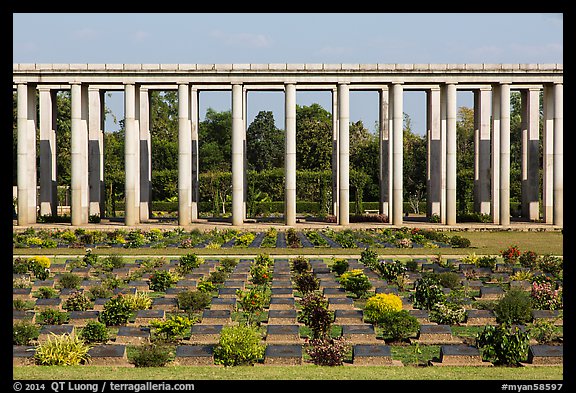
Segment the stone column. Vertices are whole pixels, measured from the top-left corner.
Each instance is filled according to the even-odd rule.
[[[179,121],[178,142],[178,178],[179,226],[188,226],[191,222],[191,163],[191,133],[190,110],[189,96],[190,92],[189,85],[184,83],[178,85],[178,117]]]
[[[503,82],[500,86],[500,145],[500,224],[504,226],[510,225],[510,85]]]
[[[553,187],[554,194],[553,211],[553,224],[559,226],[563,226],[563,83],[554,83],[554,151],[553,168],[554,172]]]
[[[456,85],[451,83],[446,85],[447,99],[447,113],[446,117],[447,121],[446,134],[446,225],[455,225],[457,212],[456,205],[456,183],[457,179],[456,154],[456,112],[457,100]]]
[[[89,211],[88,162],[88,93],[87,86],[79,83],[72,83],[71,88],[71,195],[71,221],[73,226],[88,224]]]
[[[440,154],[439,158],[440,164],[440,223],[445,224],[447,223],[447,207],[446,198],[447,194],[446,190],[447,158],[447,85],[441,85],[440,90]]]
[[[191,198],[191,210],[190,214],[191,221],[198,220],[199,188],[199,143],[198,128],[199,116],[198,97],[199,97],[197,88],[191,86],[190,95],[190,112],[191,134],[191,191],[192,189]]]
[[[140,172],[139,157],[139,125],[138,121],[139,103],[139,87],[132,83],[125,84],[125,225],[130,226],[138,224],[140,216],[139,199],[139,176]]]
[[[296,88],[294,83],[285,83],[285,126],[286,130],[285,139],[285,206],[284,215],[285,225],[292,226],[296,224]]]
[[[247,207],[248,189],[247,170],[248,166],[247,153],[247,136],[246,132],[247,128],[247,90],[243,86],[242,113],[242,142],[243,150],[242,148],[243,160],[243,201],[242,220],[244,221],[247,216]]]
[[[88,171],[89,193],[89,215],[94,215],[103,216],[103,210],[102,191],[104,179],[103,175],[104,157],[103,140],[104,118],[104,105],[103,92],[97,87],[88,87],[88,112]]]
[[[500,85],[494,84],[492,90],[492,132],[491,139],[492,143],[491,152],[491,212],[494,224],[500,224],[500,142],[501,144],[500,136],[501,100]]]
[[[441,155],[441,122],[440,111],[441,107],[440,103],[441,99],[440,88],[432,88],[426,91],[427,105],[427,109],[426,113],[427,119],[427,212],[428,218],[436,214],[439,218],[441,214],[441,183],[442,175],[441,168],[442,164]]]
[[[554,92],[554,88],[552,84],[546,84],[544,87],[544,105],[543,145],[543,174],[542,172],[543,182],[542,200],[543,206],[543,218],[546,224],[553,224],[553,190],[554,146],[554,117],[555,113],[554,106],[555,102]]]
[[[392,132],[393,146],[393,150],[392,154],[393,160],[393,213],[391,223],[394,225],[403,225],[403,86],[399,83],[392,84],[393,106],[393,128]]]
[[[474,160],[474,211],[484,214],[490,214],[490,118],[491,114],[490,105],[490,89],[474,90],[474,147],[475,151]]]
[[[380,197],[379,210],[380,214],[384,214],[389,218],[391,214],[390,191],[391,178],[390,173],[390,164],[391,158],[390,149],[391,143],[389,123],[389,91],[387,86],[381,88],[379,91],[379,151],[379,181]]]
[[[242,84],[236,83],[232,85],[232,225],[239,226],[243,224],[244,220],[244,139],[243,100],[243,88]]]
[[[152,209],[151,202],[151,189],[152,185],[151,172],[151,145],[150,122],[149,99],[149,89],[141,87],[139,93],[139,174],[140,178],[139,191],[140,196],[139,217],[140,222],[145,222],[149,220]]]
[[[17,196],[18,226],[27,225],[36,223],[37,208],[36,197],[36,123],[37,119],[36,112],[36,92],[35,85],[29,84],[18,84],[17,89],[17,136],[18,140],[17,147],[17,181],[18,187]]]
[[[338,86],[338,106],[339,128],[339,204],[339,216],[338,223],[345,226],[349,225],[349,88],[348,84],[340,83]]]
[[[40,160],[40,216],[46,215],[57,216],[57,204],[56,149],[57,105],[57,91],[41,86],[39,88],[39,108],[40,144],[39,148]]]
[[[333,207],[332,212],[338,223],[339,217],[339,146],[338,142],[339,130],[338,107],[338,98],[337,89],[332,89],[332,129],[333,133],[332,142],[332,203]]]
[[[539,220],[539,97],[540,89],[539,88],[521,90],[522,122],[521,128],[522,138],[521,192],[522,200],[522,216],[532,220]]]

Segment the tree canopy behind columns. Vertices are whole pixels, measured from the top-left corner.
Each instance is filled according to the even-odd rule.
[[[151,154],[152,170],[178,170],[178,101],[177,92],[173,91],[150,91],[150,123],[151,145]]]
[[[332,115],[318,104],[315,103],[309,106],[296,106],[296,136],[297,170],[326,170],[331,168],[332,158]]]
[[[218,171],[231,171],[232,143],[232,111],[216,112],[213,108],[208,108],[206,112],[205,120],[199,123],[199,172]]]
[[[413,202],[416,209],[418,202],[426,198],[427,161],[427,145],[426,137],[413,133],[411,119],[409,115],[404,112],[403,147],[403,176],[404,200]]]
[[[363,193],[364,199],[368,201],[377,201],[379,197],[379,144],[377,135],[371,133],[368,129],[364,127],[363,123],[360,119],[359,121],[350,123],[349,133],[350,137],[350,168],[358,172],[362,172],[368,176]]]
[[[456,130],[457,135],[456,144],[456,157],[457,173],[456,190],[457,208],[458,212],[463,213],[468,212],[470,204],[473,200],[474,176],[474,112],[473,108],[463,107],[459,107],[457,115]]]
[[[248,128],[246,133],[247,143],[247,157],[249,169],[260,171],[284,167],[284,162],[285,147],[284,142],[285,134],[284,130],[276,128],[272,111],[260,111]]]

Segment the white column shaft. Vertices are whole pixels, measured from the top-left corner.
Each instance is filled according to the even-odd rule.
[[[338,98],[337,89],[332,89],[332,130],[333,134],[332,141],[332,206],[333,204],[332,213],[338,221],[339,217],[339,146],[338,142],[339,132],[338,103]]]
[[[339,213],[339,217],[338,221],[339,225],[349,225],[349,138],[349,86],[346,84],[338,84],[338,106],[339,128]]]
[[[139,211],[140,217],[140,222],[144,222],[149,220],[151,211],[151,189],[152,185],[151,172],[151,145],[150,122],[149,99],[149,90],[141,88],[139,95],[139,140],[140,188],[140,207]]]
[[[199,117],[198,100],[198,90],[192,86],[190,93],[190,113],[191,135],[191,203],[190,216],[191,220],[198,220],[199,192],[199,145],[198,122]]]
[[[500,224],[500,142],[500,126],[501,108],[500,104],[501,98],[499,85],[494,85],[492,92],[492,130],[491,167],[491,212],[494,224]]]
[[[289,83],[285,85],[285,126],[286,130],[285,139],[285,210],[284,214],[285,224],[289,226],[295,225],[296,221],[296,91],[295,84]]]
[[[553,225],[563,226],[563,84],[557,82],[554,86],[554,153],[554,163],[553,167],[554,171],[554,180],[553,184],[554,196]]]
[[[17,89],[18,100],[17,113],[18,140],[17,149],[17,178],[18,190],[17,194],[18,200],[17,204],[18,220],[18,225],[24,225],[36,223],[36,129],[36,95],[35,86],[27,84],[18,84]]]
[[[446,225],[456,225],[456,176],[457,172],[456,167],[456,110],[457,102],[456,85],[452,84],[448,84],[446,88],[447,94],[447,110],[446,155]]]
[[[88,173],[88,91],[87,86],[75,83],[71,85],[71,175],[71,217],[72,225],[84,225],[88,223],[89,210]]]
[[[484,214],[490,214],[490,118],[491,114],[490,103],[490,89],[474,90],[474,115],[475,133],[474,140],[475,156],[474,179],[474,211]]]
[[[389,217],[390,201],[389,184],[391,179],[389,161],[390,141],[391,143],[389,124],[389,91],[387,87],[379,89],[379,174],[379,181],[380,197],[379,210],[380,214],[384,214]]]
[[[48,88],[39,88],[39,110],[40,142],[39,150],[40,156],[40,215],[57,215],[57,188],[56,165],[56,121],[57,111],[56,92]]]
[[[178,87],[178,123],[179,127],[178,136],[178,182],[179,218],[179,225],[184,226],[189,225],[191,221],[191,172],[191,133],[190,110],[189,96],[190,92],[188,84],[180,84]]]
[[[88,125],[88,170],[89,192],[89,215],[95,215],[102,216],[103,212],[101,209],[102,205],[102,188],[103,177],[101,176],[103,172],[103,139],[102,135],[103,131],[103,96],[101,91],[97,88],[89,88],[88,93],[89,106]]]
[[[554,102],[553,85],[544,85],[544,109],[543,115],[544,119],[543,132],[543,171],[542,175],[543,179],[542,201],[543,205],[543,219],[548,224],[553,224],[553,179],[554,157],[553,151],[554,143]]]
[[[539,117],[539,89],[521,90],[522,122],[522,146],[521,169],[521,187],[522,209],[522,216],[532,220],[539,220]]]
[[[242,225],[244,221],[244,139],[243,100],[243,86],[240,84],[233,84],[232,89],[232,225],[237,226]]]
[[[125,178],[125,224],[128,226],[136,225],[139,221],[140,212],[138,207],[139,203],[139,169],[140,169],[138,157],[139,143],[139,129],[137,121],[137,99],[138,93],[135,84],[126,84],[125,87]]]
[[[391,222],[395,225],[403,225],[403,121],[403,86],[400,84],[392,84],[393,106],[393,166],[393,214]]]
[[[510,84],[501,84],[500,89],[501,98],[500,103],[500,176],[500,224],[506,226],[510,224]]]
[[[441,103],[441,99],[440,88],[431,89],[426,92],[427,102],[427,154],[427,216],[437,215],[439,218],[441,214],[441,181],[442,177],[441,168],[442,159],[441,158],[441,119],[440,115]]]

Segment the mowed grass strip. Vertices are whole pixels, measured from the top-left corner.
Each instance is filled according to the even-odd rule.
[[[23,366],[13,367],[13,380],[19,380],[174,380],[366,380],[563,380],[563,367],[556,366],[538,367],[421,367],[407,366],[403,367],[385,366],[347,366],[327,367],[306,364],[299,366],[265,366],[261,365],[228,367],[216,366],[170,366],[155,368],[138,368],[95,366],[69,366],[65,367],[51,366]]]

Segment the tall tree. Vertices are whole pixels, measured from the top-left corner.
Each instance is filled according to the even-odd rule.
[[[232,114],[230,110],[222,112],[216,112],[213,108],[208,108],[206,112],[205,120],[199,123],[199,169],[202,172],[215,171],[231,171]]]
[[[296,145],[297,163],[299,170],[326,170],[331,168],[332,152],[332,115],[318,104],[315,103],[310,106],[296,106],[296,135],[297,141]]]
[[[427,145],[425,136],[416,134],[412,130],[412,124],[410,116],[404,112],[403,145],[403,166],[404,194],[403,198],[407,201],[411,203],[414,212],[419,213],[418,204],[426,195],[427,158]]]
[[[284,163],[284,131],[276,128],[272,111],[260,111],[248,128],[246,133],[247,143],[247,157],[249,169],[259,171],[283,167]]]

